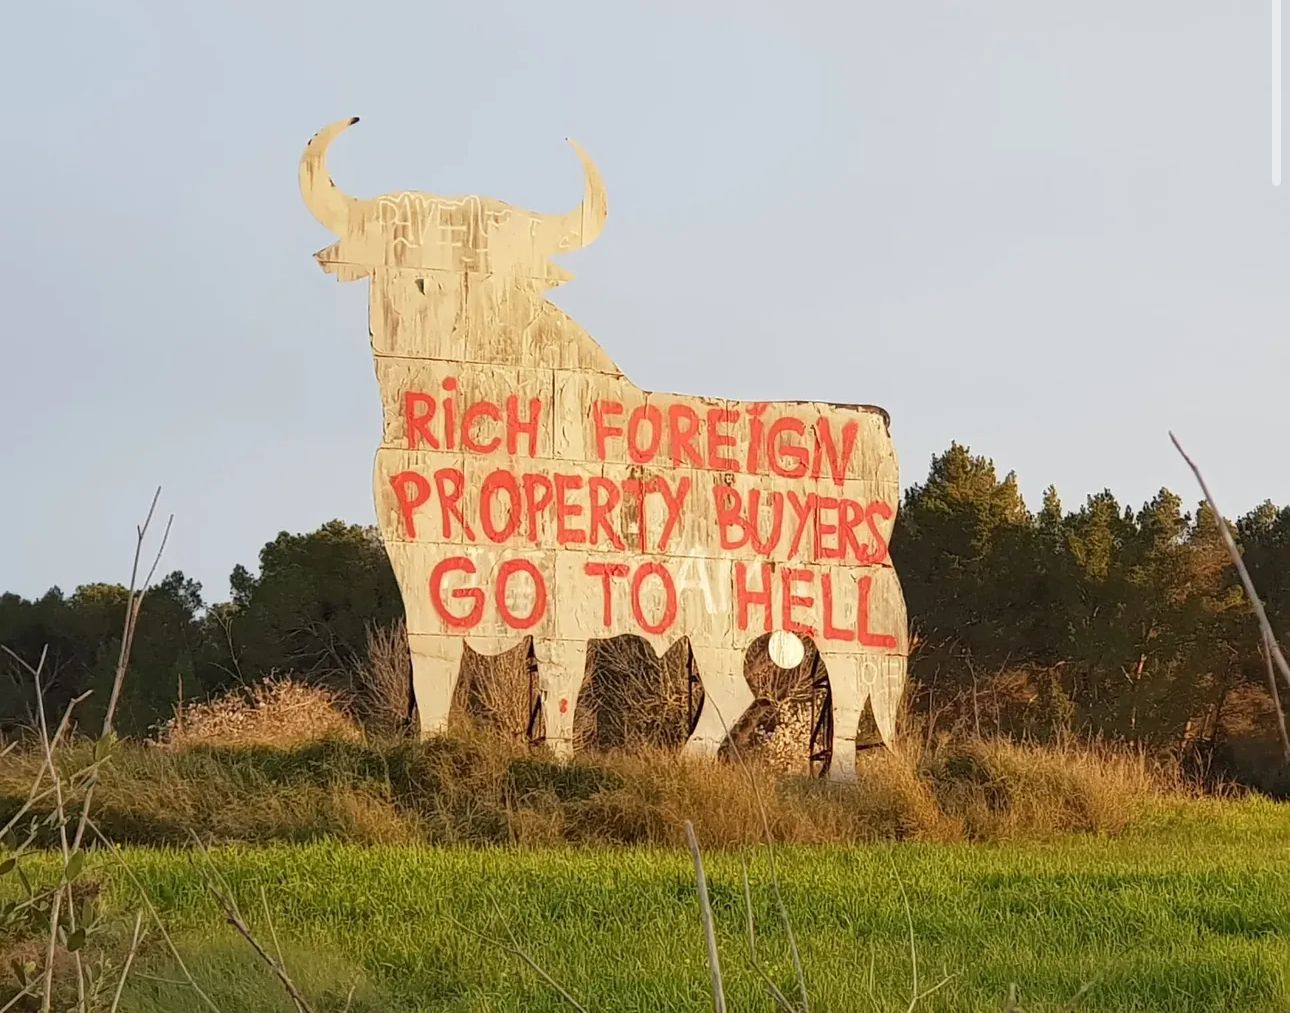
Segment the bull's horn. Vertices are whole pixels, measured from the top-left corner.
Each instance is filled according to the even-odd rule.
[[[607,216],[607,196],[603,181],[593,161],[575,141],[569,139],[570,144],[578,155],[584,168],[585,186],[583,201],[576,209],[562,216],[544,216],[541,232],[543,244],[554,253],[575,250],[587,245],[596,239],[603,227]]]
[[[299,179],[302,196],[311,213],[323,226],[339,236],[344,236],[348,230],[351,210],[358,202],[341,191],[333,182],[327,170],[326,159],[327,149],[334,138],[358,121],[358,117],[352,117],[331,124],[318,132],[308,143],[299,165]]]

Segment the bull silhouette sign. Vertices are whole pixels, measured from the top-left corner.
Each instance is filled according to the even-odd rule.
[[[812,638],[827,676],[832,733],[830,777],[854,775],[857,730],[866,699],[883,740],[889,740],[905,679],[908,638],[905,608],[888,550],[900,486],[887,413],[872,406],[797,402],[745,402],[647,392],[634,385],[581,326],[545,298],[548,290],[570,278],[551,258],[591,244],[607,221],[606,192],[597,168],[575,144],[586,180],[582,204],[565,214],[535,214],[492,199],[400,192],[369,199],[352,198],[334,184],[325,165],[328,147],[356,118],[326,126],[308,142],[300,164],[300,187],[310,213],[339,239],[315,255],[322,268],[343,281],[370,280],[370,337],[385,416],[373,480],[378,522],[405,604],[421,732],[432,735],[446,726],[464,647],[492,656],[527,642],[537,666],[535,717],[540,713],[547,743],[560,754],[572,751],[574,720],[590,640],[634,633],[660,653],[684,638],[704,694],[685,751],[712,756],[755,698],[744,677],[745,652],[757,638],[771,633],[770,657],[784,668],[801,662],[804,638]]]

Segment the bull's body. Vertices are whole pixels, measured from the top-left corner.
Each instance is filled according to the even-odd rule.
[[[900,590],[887,553],[899,480],[885,414],[875,408],[804,403],[745,403],[648,393],[633,385],[580,326],[544,297],[564,276],[548,257],[591,241],[605,217],[603,187],[587,158],[587,199],[573,216],[538,216],[489,201],[404,193],[365,202],[343,197],[327,177],[322,154],[343,123],[319,133],[301,161],[301,187],[315,215],[342,238],[317,258],[341,279],[371,278],[371,339],[384,406],[384,435],[374,471],[378,521],[407,609],[416,699],[424,731],[445,725],[464,645],[491,656],[533,637],[548,742],[569,749],[589,640],[631,633],[646,638],[658,653],[687,637],[706,695],[687,750],[711,755],[754,698],[743,676],[744,654],[753,640],[772,629],[813,636],[828,673],[834,718],[833,773],[845,777],[854,769],[855,734],[866,697],[884,739],[889,737],[905,675],[906,621]]]

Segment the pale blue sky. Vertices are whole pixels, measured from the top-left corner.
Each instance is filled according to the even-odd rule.
[[[6,11],[0,187],[6,209],[0,245],[0,482],[0,588],[28,593],[127,576],[134,526],[157,483],[177,519],[166,563],[204,581],[208,600],[226,596],[228,571],[281,530],[307,530],[332,517],[368,523],[380,408],[365,330],[366,285],[337,285],[310,258],[331,240],[304,210],[296,186],[296,160],[312,132],[343,115],[364,119],[335,146],[331,167],[342,187],[361,196],[402,189],[481,193],[540,210],[566,211],[580,196],[579,165],[561,139],[575,136],[598,161],[610,191],[610,221],[598,243],[564,261],[577,278],[555,294],[642,387],[717,395],[878,403],[890,409],[905,482],[921,479],[932,455],[956,438],[1018,474],[1032,505],[1051,481],[1070,507],[1104,486],[1137,505],[1163,484],[1199,498],[1165,434],[1172,426],[1205,468],[1229,516],[1268,498],[1289,502],[1290,194],[1270,184],[1269,0],[891,0],[839,3],[623,3],[38,1]]]

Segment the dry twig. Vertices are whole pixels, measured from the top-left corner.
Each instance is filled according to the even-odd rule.
[[[746,863],[744,863],[742,873],[747,931],[750,955],[750,966],[762,979],[779,1007],[789,1013],[795,1013],[795,1008],[760,963],[757,957],[755,929],[750,886]]]
[[[1288,687],[1290,687],[1290,665],[1282,652],[1261,600],[1258,595],[1227,522],[1217,506],[1197,466],[1186,453],[1172,431],[1169,436],[1174,445],[1195,476],[1213,514],[1224,544],[1238,572],[1246,594],[1256,614],[1265,643]]]
[[[587,1013],[586,1009],[562,986],[530,955],[520,946],[509,924],[503,917],[494,900],[493,905],[495,913],[501,921],[508,937],[510,943],[491,938],[449,915],[448,920],[460,930],[474,936],[489,945],[498,947],[519,958],[557,992],[565,1002],[580,1013]]]
[[[707,887],[707,882],[700,850],[692,823],[686,819],[684,827],[695,870],[701,917],[711,978],[715,1013],[727,1013],[718,951],[715,938],[714,923]]]
[[[138,573],[143,547],[161,491],[158,486],[143,524],[136,528],[137,535],[135,551],[127,597],[126,616],[122,633],[122,642],[100,737],[107,739],[112,733],[114,716],[128,667],[135,633],[144,597],[150,586],[165,548],[173,521],[173,514],[169,517],[155,556],[142,586],[138,586]],[[74,839],[74,847],[79,849],[86,831],[97,779],[97,767],[91,774],[81,809],[81,813]]]
[[[802,1013],[811,1013],[804,972],[790,919],[782,897],[777,871],[773,833],[770,829],[768,813],[755,774],[742,755],[731,735],[731,729],[714,699],[711,703],[721,723],[731,747],[731,752],[748,780],[753,792],[765,840],[768,859],[772,892],[781,921],[785,931],[799,991]]]
[[[110,1010],[110,1013],[116,1013],[119,1005],[130,970],[142,938],[142,911],[137,911],[136,916],[134,930],[131,944],[126,956]]]
[[[951,981],[957,975],[947,973],[935,984],[920,993],[919,984],[918,959],[911,907],[903,881],[894,863],[888,854],[890,866],[899,888],[908,930],[911,967],[911,997],[906,1013],[912,1013],[921,1001],[938,991]]]
[[[190,830],[190,835],[203,861],[202,879],[207,890],[215,899],[224,912],[226,922],[243,938],[276,976],[299,1013],[314,1013],[280,960],[276,960],[262,945],[247,924],[237,904],[233,890],[216,868],[206,848],[198,836]],[[276,932],[270,920],[270,931],[280,956],[281,952],[277,942]],[[265,902],[266,916],[269,911]]]
[[[53,744],[48,730],[40,671],[46,656],[42,653],[40,665],[34,673],[39,732],[46,765],[52,778],[63,863],[63,882],[54,894],[51,902],[49,934],[41,1002],[42,1013],[49,1013],[52,1006],[54,962],[58,940],[64,893],[68,896],[68,914],[74,920],[74,909],[70,902],[70,885],[67,874],[71,859],[71,852],[67,836],[67,825],[61,775],[55,762]],[[78,952],[76,960],[79,1007],[84,1007],[84,975]]]
[[[1273,702],[1286,763],[1290,766],[1290,734],[1287,730],[1287,724],[1285,715],[1281,702],[1276,680],[1271,647],[1265,632],[1261,652],[1265,658],[1269,691]]]
[[[6,1013],[17,1005],[21,1000],[34,993],[37,987],[37,982],[31,981],[19,991],[2,1007],[0,1007],[0,1013]]]
[[[187,966],[155,907],[142,884],[113,842],[108,839],[91,819],[86,822],[89,829],[109,852],[132,883],[149,912],[171,955],[186,979],[185,983],[192,988],[212,1013],[221,1013],[218,1007],[209,996],[197,983],[195,978]]]

